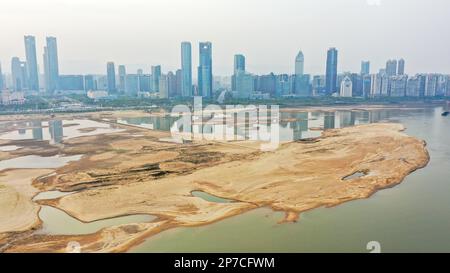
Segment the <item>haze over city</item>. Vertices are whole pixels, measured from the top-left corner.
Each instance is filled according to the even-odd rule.
[[[198,61],[198,41],[211,41],[213,45],[213,74],[218,75],[231,75],[233,71],[233,55],[240,52],[246,56],[248,72],[257,73],[293,73],[295,56],[301,49],[305,56],[305,73],[325,74],[326,52],[329,47],[336,47],[339,51],[339,71],[359,71],[361,60],[370,60],[373,70],[383,67],[388,58],[404,58],[408,62],[406,72],[410,74],[431,71],[450,74],[450,65],[446,60],[450,60],[450,28],[447,19],[450,15],[450,2],[445,0],[382,0],[378,1],[356,0],[307,0],[303,1],[283,0],[249,0],[245,1],[229,0],[197,0],[193,1],[179,0],[152,1],[134,0],[127,1],[111,0],[91,1],[47,0],[43,1],[21,0],[3,0],[0,12],[0,27],[3,39],[0,45],[0,60],[4,68],[10,67],[11,56],[24,57],[23,35],[36,35],[37,58],[41,74],[43,70],[42,52],[46,36],[57,36],[60,72],[66,74],[104,73],[106,61],[125,64],[130,71],[140,68],[149,71],[151,65],[161,64],[163,71],[174,70],[180,66],[180,42],[186,40],[193,42],[192,57],[194,68]]]

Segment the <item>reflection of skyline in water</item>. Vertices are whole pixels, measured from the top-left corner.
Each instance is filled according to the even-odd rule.
[[[64,134],[63,133],[63,125],[62,120],[52,120],[50,121],[49,122],[49,130],[51,138],[51,143],[61,143],[63,139]]]
[[[31,121],[32,125],[34,128],[32,130],[32,136],[34,140],[38,140],[39,141],[43,140],[43,135],[42,122],[40,121]]]
[[[347,127],[357,125],[385,121],[389,119],[393,110],[373,111],[338,111],[316,112],[280,112],[280,140],[285,141],[303,139],[316,137],[320,136],[323,130]],[[256,119],[254,126],[248,124],[248,117],[244,120],[234,123],[234,127],[230,126],[220,117],[212,123],[204,124],[202,128],[194,124],[187,130],[181,127],[179,131],[188,132],[198,132],[213,135],[220,139],[227,132],[231,132],[236,135],[235,139],[251,139],[251,134],[252,130],[270,130],[271,125],[267,123],[266,117],[262,117],[260,120]],[[147,116],[143,117],[124,118],[117,121],[120,123],[128,124],[154,130],[169,131],[175,124],[178,118],[172,117]]]
[[[15,130],[0,134],[0,139],[15,140],[24,140],[47,141],[51,144],[61,143],[65,139],[67,139],[84,136],[89,136],[107,133],[118,132],[123,131],[123,129],[114,128],[109,124],[99,122],[91,120],[68,120],[55,119],[47,121],[34,120],[14,123],[15,124],[9,124],[19,128]],[[83,131],[87,128],[91,128],[94,130]]]

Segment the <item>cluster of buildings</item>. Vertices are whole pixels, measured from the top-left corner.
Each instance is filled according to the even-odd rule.
[[[235,66],[233,78],[233,93],[238,97],[295,97],[325,96],[374,98],[379,97],[423,97],[450,96],[450,75],[433,73],[427,74],[418,74],[411,76],[405,75],[405,59],[395,60],[387,60],[385,68],[380,69],[377,73],[370,74],[370,61],[361,61],[361,69],[359,73],[346,72],[338,74],[337,68],[338,62],[338,51],[334,48],[330,48],[327,53],[326,71],[324,75],[316,75],[312,76],[304,73],[304,56],[301,50],[295,58],[295,74],[291,75],[287,74],[276,75],[272,73],[267,75],[253,75],[245,72],[245,58],[241,55],[235,55]]]
[[[307,75],[304,70],[305,57],[301,50],[295,58],[295,74],[277,74],[257,75],[246,71],[246,60],[244,54],[235,54],[234,59],[234,67],[232,76],[223,78],[213,77],[212,46],[211,42],[200,42],[198,46],[199,56],[197,71],[197,83],[193,82],[192,47],[190,42],[181,42],[181,68],[164,74],[160,65],[154,65],[147,74],[141,68],[130,74],[125,65],[117,65],[113,62],[106,63],[106,75],[63,75],[59,73],[57,41],[55,37],[47,37],[43,57],[43,76],[39,72],[36,51],[35,36],[25,36],[25,61],[16,56],[11,59],[11,73],[8,79],[3,75],[0,64],[0,90],[4,90],[5,98],[10,97],[15,102],[22,101],[23,92],[44,92],[49,95],[76,93],[85,94],[92,99],[111,98],[122,96],[160,98],[165,99],[170,98],[200,96],[207,97],[214,97],[216,93],[229,92],[233,97],[246,99],[323,96],[372,98],[377,97],[407,97],[450,96],[450,76],[439,74],[420,74],[409,76],[405,74],[405,60],[388,60],[385,68],[380,69],[377,73],[370,73],[370,62],[362,61],[360,73],[338,73],[338,50],[331,47],[327,52],[325,75]]]

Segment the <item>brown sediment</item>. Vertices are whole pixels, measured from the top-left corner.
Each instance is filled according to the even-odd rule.
[[[36,178],[43,175],[51,173],[51,169],[19,169],[14,170],[7,170],[0,172],[0,233],[17,232],[26,231],[37,227],[40,225],[40,221],[37,215],[39,209],[38,205],[31,201],[32,197],[38,193],[39,191],[31,185],[31,178]]]
[[[131,224],[107,228],[90,235],[64,236],[30,235],[10,240],[5,251],[14,252],[53,252],[64,251],[68,241],[78,241],[83,247],[82,251],[95,252],[107,252],[124,251],[137,244],[147,237],[172,227],[204,225],[259,207],[268,206],[275,210],[286,211],[285,222],[297,221],[299,213],[318,207],[337,205],[347,201],[369,197],[378,190],[398,184],[411,172],[426,165],[429,159],[424,142],[402,133],[403,126],[399,124],[372,124],[325,131],[323,136],[312,141],[300,141],[284,144],[273,152],[262,152],[257,149],[259,143],[241,142],[208,142],[185,144],[163,143],[157,140],[163,132],[152,132],[129,127],[126,132],[107,135],[76,138],[66,142],[61,152],[84,150],[84,158],[56,170],[54,175],[35,180],[33,185],[41,190],[80,191],[52,201],[51,205],[63,210],[73,217],[85,222],[133,214],[149,214],[158,216],[158,222]],[[192,190],[200,190],[216,196],[237,201],[230,203],[213,203],[191,195]],[[364,176],[344,181],[341,179],[357,172],[366,172]],[[137,132],[142,133],[144,137],[129,137]]]

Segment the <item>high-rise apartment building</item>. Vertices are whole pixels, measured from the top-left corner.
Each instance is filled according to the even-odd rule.
[[[22,91],[27,88],[27,67],[26,62],[22,62],[18,57],[13,57],[11,60],[11,71],[12,87],[13,91]]]
[[[361,69],[360,74],[363,75],[369,75],[370,73],[370,62],[368,61],[362,61],[361,64]]]
[[[353,91],[353,84],[351,79],[347,76],[345,76],[341,83],[339,96],[342,97],[352,97]]]
[[[152,83],[151,90],[154,92],[159,92],[159,83],[161,75],[161,66],[159,65],[155,66],[153,66],[151,67],[152,79]]]
[[[397,60],[388,60],[386,63],[385,74],[386,72],[387,76],[393,76],[397,75]]]

